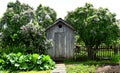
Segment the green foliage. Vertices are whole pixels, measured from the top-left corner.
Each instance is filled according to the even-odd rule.
[[[0,25],[2,38],[1,37],[2,42],[1,40],[2,44],[1,42],[2,48],[9,50],[7,49],[10,49],[11,50],[15,48],[15,47],[19,49],[18,52],[19,52],[20,49],[20,53],[21,51],[25,51],[27,53],[36,53],[45,54],[47,49],[49,48],[49,41],[47,41],[45,36],[44,29],[42,26],[44,24],[49,24],[53,22],[56,18],[56,14],[55,11],[48,7],[38,7],[38,10],[37,8],[36,13],[33,9],[33,8],[26,4],[21,4],[18,0],[14,3],[12,2],[8,3],[6,12],[4,14],[0,21]],[[40,23],[37,21],[38,17],[37,16],[42,19],[42,22],[48,22],[46,23]],[[44,16],[39,16],[40,14],[44,14],[44,10],[46,12]],[[49,16],[50,14],[50,18],[48,19],[49,18],[44,18],[45,16]],[[42,13],[38,14],[40,13],[37,13],[41,11],[43,11],[43,13]],[[11,51],[14,52],[14,51],[15,50]],[[17,52],[16,50],[15,54]]]
[[[115,55],[112,57],[112,61],[116,63],[120,63],[120,54],[116,54],[118,55]]]
[[[53,23],[56,19],[56,12],[52,9],[48,7],[43,6],[40,4],[37,9],[36,12],[37,22],[38,20],[39,25],[40,25],[45,28],[49,27],[48,26],[53,24]]]
[[[13,70],[11,71],[21,70],[23,71],[26,70],[24,71],[28,70],[26,71],[31,70],[46,70],[53,69],[55,67],[55,63],[52,61],[48,55],[42,55],[34,54],[30,54],[24,55],[20,53],[14,54],[16,53],[11,53],[7,55],[5,54],[1,57],[0,58],[0,66],[1,64],[0,69],[3,70]]]
[[[2,47],[2,41],[1,37],[2,37],[0,32],[0,50]]]
[[[117,39],[118,41],[120,34],[119,36],[120,30],[118,26],[117,27],[116,21],[115,14],[110,12],[108,9],[101,8],[101,7],[97,9],[92,6],[94,5],[87,3],[86,3],[84,7],[79,7],[74,10],[75,11],[68,12],[68,15],[65,17],[66,21],[67,21],[73,26],[76,31],[76,34],[79,35],[78,42],[79,43],[84,42],[85,45],[87,49],[89,58],[92,59],[96,57],[96,52],[98,48],[98,46],[99,46],[104,43],[104,44],[109,45],[117,43]]]
[[[19,34],[20,28],[22,25],[26,25],[26,23],[29,23],[32,18],[35,19],[32,17],[34,17],[32,13],[33,8],[25,4],[22,4],[18,1],[17,0],[14,4],[13,2],[8,3],[6,12],[4,14],[2,18],[1,19],[0,24],[2,29],[1,30],[3,37],[2,36],[2,41],[3,47],[8,46],[14,46],[18,45],[21,41],[20,36],[19,38],[20,32]],[[27,14],[30,13],[30,15]],[[28,19],[29,17],[29,21]]]
[[[20,13],[25,11],[29,9],[33,9],[33,8],[26,4],[22,4],[17,0],[16,1],[15,3],[11,2],[10,1],[7,5],[7,8],[13,8],[15,14],[20,14]]]
[[[14,46],[10,46],[12,47],[1,48],[0,50],[0,54],[4,53],[8,54],[12,52],[15,53],[21,52],[22,53],[26,54],[27,49],[25,48],[21,48]],[[21,45],[21,47],[22,47],[22,46]]]
[[[0,72],[1,73],[50,73],[50,70],[40,71],[34,71],[36,70],[28,71],[14,71],[6,70],[8,71],[3,70],[1,71]]]
[[[115,14],[110,12],[108,9],[101,8],[101,7],[97,9],[92,6],[94,5],[87,3],[86,3],[84,7],[79,7],[73,11],[67,13],[69,14],[64,18],[75,28],[75,29],[77,33],[80,37],[79,39],[81,39],[85,44],[86,45],[91,45],[92,47],[94,46],[98,46],[102,43],[109,44],[111,44],[117,40],[119,36],[119,29],[117,25],[116,26],[116,21]]]
[[[42,30],[42,26],[41,28],[38,24],[35,24],[31,22],[32,23],[28,23],[27,25],[21,27],[21,31],[20,29],[21,35],[21,39],[22,41],[21,48],[22,46],[27,49],[25,50],[29,53],[36,53],[45,54],[47,50],[48,50],[50,45],[50,41],[46,40],[45,33],[43,29]]]

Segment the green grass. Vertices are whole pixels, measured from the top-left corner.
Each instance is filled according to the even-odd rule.
[[[88,73],[96,71],[95,70],[95,66],[93,65],[89,66],[89,65],[78,64],[80,65],[74,64],[70,65],[66,65],[67,68],[66,69],[67,73]]]
[[[15,71],[11,73],[50,73],[50,71],[48,70],[44,71]],[[0,73],[10,73],[12,72],[6,71],[0,71]]]
[[[73,61],[69,62],[71,61],[67,61],[65,62],[66,66],[66,69],[67,73],[94,73],[96,67],[101,66],[107,64],[112,64],[112,62],[110,61],[92,61],[78,62],[71,62]]]

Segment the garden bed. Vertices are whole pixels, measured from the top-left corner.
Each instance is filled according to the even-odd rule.
[[[110,64],[108,65],[100,66],[95,69],[95,73],[120,73],[120,65],[118,64]]]

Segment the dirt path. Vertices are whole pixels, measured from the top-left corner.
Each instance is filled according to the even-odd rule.
[[[120,65],[104,65],[106,66],[101,66],[97,68],[96,67],[95,73],[120,73]]]

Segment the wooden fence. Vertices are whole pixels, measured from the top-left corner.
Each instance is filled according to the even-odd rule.
[[[120,45],[118,46],[99,46],[97,51],[93,51],[96,52],[96,58],[94,58],[95,60],[98,59],[110,59],[116,54],[120,54]],[[87,48],[83,46],[76,46],[74,50],[74,58],[77,59],[83,60],[88,58]]]

